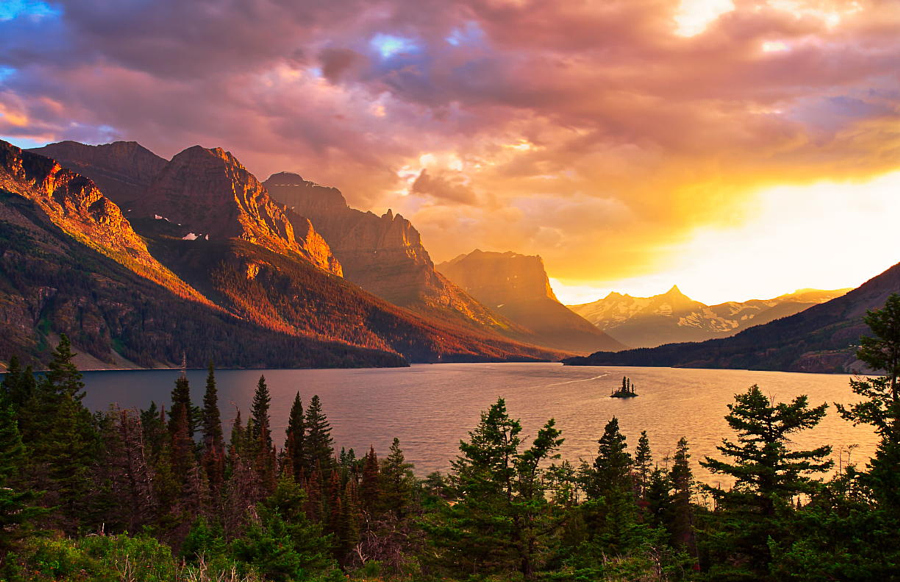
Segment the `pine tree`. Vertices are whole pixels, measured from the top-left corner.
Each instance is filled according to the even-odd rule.
[[[306,459],[306,445],[305,440],[306,432],[303,415],[303,408],[299,392],[297,392],[290,411],[286,432],[285,451],[285,464],[289,465],[291,473],[295,481],[299,483],[307,470]]]
[[[872,489],[881,508],[892,513],[895,520],[900,518],[900,294],[891,294],[882,310],[868,311],[865,321],[875,336],[860,338],[861,346],[856,356],[873,369],[883,373],[881,377],[859,378],[850,381],[852,391],[862,397],[862,401],[848,407],[838,405],[838,410],[844,418],[856,424],[868,424],[873,426],[880,439],[875,456],[870,462],[868,474],[863,476],[863,483]]]
[[[209,480],[210,486],[214,492],[218,492],[222,485],[224,479],[225,461],[225,453],[224,440],[220,412],[218,406],[218,398],[213,363],[210,361],[206,388],[203,400],[202,423],[203,445],[203,465]]]
[[[48,366],[48,371],[38,384],[32,396],[19,412],[19,424],[25,445],[28,451],[29,472],[35,486],[48,492],[43,500],[56,506],[59,527],[73,532],[79,519],[86,516],[90,487],[89,471],[98,453],[99,437],[91,414],[81,402],[84,397],[82,376],[73,362],[75,356],[67,337],[63,334]]]
[[[626,438],[620,431],[617,417],[613,417],[605,426],[604,433],[598,441],[598,453],[592,465],[582,466],[580,478],[588,502],[581,507],[587,529],[588,541],[596,545],[602,553],[618,553],[624,551],[627,542],[626,534],[636,518],[637,508],[633,494],[632,459],[627,450]]]
[[[309,467],[313,467],[318,463],[323,470],[328,469],[334,465],[334,456],[333,439],[331,435],[331,427],[322,409],[321,402],[318,396],[314,394],[306,411],[305,420],[306,435],[305,440],[306,459],[304,464]]]
[[[673,465],[669,475],[673,489],[672,504],[673,514],[670,528],[673,545],[686,548],[691,556],[696,556],[696,546],[693,528],[693,511],[691,502],[694,484],[692,471],[690,465],[690,455],[687,439],[683,437],[678,441],[673,461]]]
[[[34,506],[39,495],[30,489],[18,490],[12,488],[11,480],[20,475],[24,467],[25,450],[18,428],[13,407],[5,392],[0,398],[0,564],[2,564],[8,552],[15,547],[17,541],[26,535],[32,521],[46,512]]]
[[[269,413],[271,398],[264,376],[260,376],[251,407],[251,420],[254,426],[256,433],[253,437],[259,439],[262,448],[269,450],[272,446],[272,442]]]
[[[482,413],[479,425],[469,434],[470,440],[460,442],[460,456],[452,462],[453,472],[452,476],[454,504],[445,506],[442,525],[434,529],[435,538],[444,551],[446,560],[472,574],[517,570],[527,578],[533,577],[554,538],[555,526],[553,512],[547,497],[544,462],[555,457],[562,440],[552,420],[543,427],[528,450],[519,452],[521,424],[507,415],[505,403],[502,398],[487,411]]]
[[[183,406],[184,414],[184,420],[188,437],[192,443],[199,418],[195,416],[196,409],[191,400],[189,382],[186,376],[182,375],[175,381],[175,387],[172,391],[171,396],[170,418],[168,427],[171,434],[174,434],[175,430],[176,414],[180,414],[179,410]]]
[[[643,497],[649,482],[651,472],[652,458],[652,454],[648,437],[646,431],[642,431],[638,443],[635,453],[634,465],[635,479],[638,488],[639,496]]]
[[[715,474],[722,474],[734,479],[734,485],[730,490],[721,487],[703,486],[716,500],[719,521],[715,535],[709,537],[711,554],[716,558],[710,573],[722,579],[747,580],[767,580],[772,559],[769,539],[776,527],[778,513],[792,511],[795,495],[813,492],[813,480],[807,475],[829,469],[833,462],[826,459],[832,450],[829,445],[810,450],[791,450],[787,447],[790,435],[816,426],[824,416],[827,404],[810,409],[807,396],[798,396],[790,403],[776,403],[764,396],[758,386],[752,386],[746,393],[735,395],[735,404],[729,404],[729,413],[725,418],[731,428],[739,433],[737,443],[725,439],[717,448],[731,462],[707,457],[701,464]]]
[[[377,456],[373,446],[366,455],[364,459],[360,490],[360,502],[363,509],[371,514],[379,505],[380,500],[379,473],[379,465]]]
[[[411,464],[406,462],[398,438],[394,438],[388,456],[382,463],[380,469],[380,477],[377,482],[377,491],[376,496],[380,501],[378,505],[382,511],[390,512],[400,520],[406,516],[415,482]],[[373,462],[377,462],[372,449]]]
[[[31,366],[29,366],[23,371],[17,356],[13,355],[10,360],[8,368],[5,376],[0,387],[8,403],[13,406],[14,410],[21,410],[32,397],[36,389],[36,381]]]

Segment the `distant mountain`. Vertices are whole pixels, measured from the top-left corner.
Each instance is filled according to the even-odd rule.
[[[212,357],[221,366],[253,367],[356,366],[403,365],[407,361],[483,361],[556,359],[560,353],[428,320],[374,297],[326,269],[291,234],[292,225],[285,208],[271,200],[265,190],[229,153],[192,147],[168,162],[151,181],[132,213],[140,230],[87,178],[62,168],[56,161],[0,143],[0,362],[16,352],[34,360],[45,360],[56,335],[67,332],[77,349],[93,357],[96,365],[164,365],[179,361],[183,351],[192,365],[204,365]],[[187,229],[210,231],[211,237],[184,236]],[[148,217],[154,207],[173,216],[169,219]]]
[[[791,315],[845,294],[849,289],[826,291],[806,289],[772,299],[741,302],[730,302],[709,306],[689,298],[680,291],[676,285],[666,293],[645,298],[613,293],[602,299],[591,303],[568,306],[574,311],[624,344],[635,347],[654,347],[665,344],[729,337],[745,329]]]
[[[63,166],[91,179],[107,197],[112,200],[127,213],[139,202],[147,188],[153,180],[166,165],[168,161],[137,143],[120,141],[101,145],[88,145],[72,141],[64,141],[29,150],[30,151],[56,160]]]
[[[846,294],[793,315],[747,329],[732,337],[701,342],[669,344],[658,347],[629,350],[616,353],[598,352],[586,357],[577,357],[564,360],[567,365],[607,365],[724,368],[809,372],[849,372],[859,367],[855,354],[861,336],[871,332],[862,321],[866,311],[881,308],[889,295],[900,292],[900,263]],[[801,299],[817,296],[815,291],[799,293]]]
[[[540,344],[574,352],[587,353],[598,350],[617,350],[626,347],[621,344],[560,303],[551,288],[541,257],[521,255],[511,252],[501,253],[476,250],[438,265],[437,270],[489,308],[499,313],[515,323],[532,331]]]
[[[295,215],[309,218],[328,243],[343,267],[344,277],[364,289],[394,304],[427,316],[478,330],[489,330],[525,341],[529,339],[526,331],[488,309],[437,272],[418,232],[408,220],[389,211],[381,216],[350,208],[339,190],[318,185],[292,173],[283,172],[270,176],[263,184],[273,197],[288,206]]]

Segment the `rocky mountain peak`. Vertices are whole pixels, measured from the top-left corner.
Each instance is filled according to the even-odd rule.
[[[342,193],[336,188],[322,186],[314,182],[305,180],[299,174],[288,172],[280,172],[270,176],[263,184],[274,198],[292,209],[300,215],[309,217],[314,219],[324,213],[339,213],[350,209]]]
[[[329,246],[301,216],[296,228],[286,213],[285,207],[270,197],[266,189],[231,153],[219,148],[210,149],[194,145],[177,154],[155,178],[140,201],[135,206],[133,215],[148,218],[160,217],[179,225],[194,235],[217,239],[240,238],[280,253],[298,253],[324,269],[341,275],[340,263],[332,256]]]
[[[439,270],[464,289],[489,306],[501,304],[510,301],[513,296],[517,300],[530,300],[539,298],[557,300],[550,286],[542,258],[536,255],[531,256],[510,252],[487,252],[477,249],[467,255],[462,255],[439,266]]]

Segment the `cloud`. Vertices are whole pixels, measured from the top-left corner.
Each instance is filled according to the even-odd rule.
[[[473,205],[479,200],[472,188],[465,184],[464,179],[460,176],[433,175],[429,174],[427,169],[423,169],[412,185],[410,193],[429,196],[444,202]]]
[[[228,148],[259,176],[286,169],[342,189],[352,205],[374,210],[399,209],[419,227],[438,261],[475,247],[543,254],[551,273],[573,279],[631,277],[659,267],[696,229],[736,226],[754,209],[754,191],[773,185],[867,178],[897,168],[900,67],[900,4],[873,0],[741,0],[707,3],[676,0],[611,0],[604,2],[514,0],[335,0],[331,2],[265,0],[186,2],[175,0],[65,0],[51,3],[17,0],[11,17],[0,15],[0,134],[25,139],[135,139],[166,157],[194,143]]]

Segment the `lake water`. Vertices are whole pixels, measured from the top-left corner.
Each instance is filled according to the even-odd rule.
[[[695,462],[706,455],[714,455],[721,438],[734,436],[723,419],[734,395],[757,383],[765,393],[782,401],[807,393],[813,405],[829,402],[828,415],[816,429],[797,436],[797,445],[809,448],[828,443],[846,459],[850,451],[853,461],[861,465],[875,453],[876,437],[868,426],[854,427],[839,417],[832,403],[848,403],[856,400],[849,388],[849,376],[729,370],[610,367],[569,367],[554,363],[416,365],[398,369],[289,370],[224,370],[216,372],[222,416],[227,430],[238,406],[244,420],[260,374],[264,374],[272,396],[271,416],[274,433],[280,445],[295,392],[299,391],[305,407],[314,394],[318,394],[333,428],[336,447],[354,448],[359,457],[372,445],[382,457],[395,436],[399,438],[408,461],[413,462],[419,475],[446,470],[458,451],[458,443],[479,422],[479,414],[502,396],[511,415],[522,420],[523,435],[532,436],[552,416],[566,439],[561,454],[570,460],[593,459],[606,422],[615,415],[632,451],[642,430],[647,430],[655,458],[661,463],[682,435],[689,439],[695,473],[701,480],[713,480]],[[109,371],[84,373],[87,390],[85,404],[96,411],[115,403],[124,408],[146,408],[152,400],[167,405],[178,371]],[[621,384],[622,376],[631,377],[639,397],[631,399],[609,399],[610,390]],[[207,371],[188,371],[194,403],[201,403]]]

